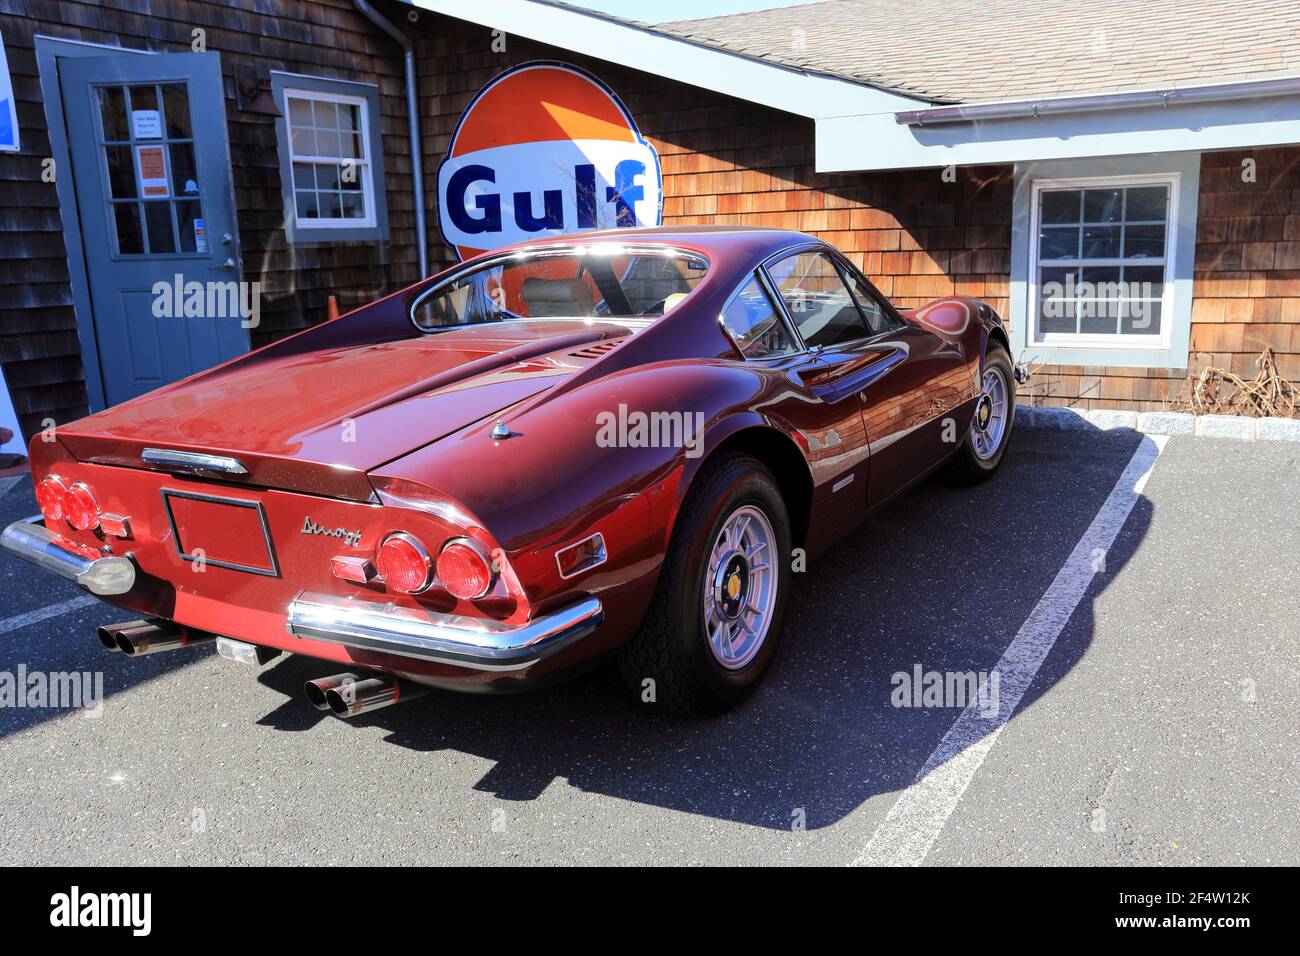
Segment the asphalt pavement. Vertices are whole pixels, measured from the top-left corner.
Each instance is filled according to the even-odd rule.
[[[87,597],[78,589],[0,553],[0,673],[79,672],[103,675],[103,709],[1,708],[0,864],[702,863],[835,865],[877,860],[884,833],[899,837],[924,864],[1296,864],[1300,859],[1297,717],[1300,708],[1300,445],[1175,437],[1164,445],[1115,536],[1080,580],[1077,548],[1114,509],[1116,486],[1147,439],[1130,432],[1020,430],[997,477],[974,490],[924,484],[798,576],[775,669],[750,703],[707,722],[669,717],[631,699],[608,668],[543,692],[507,697],[464,696],[442,691],[347,722],[313,710],[300,695],[302,681],[338,668],[288,654],[259,669],[218,658],[209,646],[134,659],[102,651],[93,627],[132,616]],[[1013,709],[952,746],[963,707],[948,696],[931,706],[898,706],[899,674],[994,675],[1009,664],[1031,678]],[[0,523],[36,512],[28,481],[0,487]],[[1045,656],[1027,670],[1015,647],[1028,630]],[[1073,573],[1082,590],[1059,615],[1050,604]],[[934,830],[912,840],[913,816]]]

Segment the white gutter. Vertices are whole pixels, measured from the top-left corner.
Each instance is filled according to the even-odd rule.
[[[898,125],[917,126],[970,123],[998,119],[1036,118],[1042,116],[1156,107],[1298,95],[1300,91],[1300,76],[1279,79],[1111,94],[1103,94],[939,107],[894,113]]]

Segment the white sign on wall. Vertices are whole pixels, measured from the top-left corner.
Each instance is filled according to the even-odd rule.
[[[19,150],[19,131],[14,94],[2,35],[0,35],[0,151],[15,152]]]
[[[5,380],[2,366],[0,366],[0,428],[8,429],[13,432],[13,437],[8,443],[0,444],[0,455],[9,453],[26,455],[26,447]]]

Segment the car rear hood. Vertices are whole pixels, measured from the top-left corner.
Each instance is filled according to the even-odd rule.
[[[141,459],[146,448],[208,453],[237,459],[247,474],[220,476],[225,480],[364,501],[374,496],[366,472],[535,395],[570,375],[576,366],[555,360],[552,352],[567,352],[604,336],[600,326],[576,332],[569,323],[554,336],[539,336],[534,328],[525,341],[481,333],[451,333],[269,357],[254,354],[57,429],[58,440],[80,461],[168,471]]]

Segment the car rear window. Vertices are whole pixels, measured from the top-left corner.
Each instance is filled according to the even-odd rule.
[[[707,262],[697,256],[668,249],[629,250],[623,247],[594,244],[579,251],[568,247],[561,251],[528,254],[490,263],[454,277],[421,296],[412,306],[411,320],[423,331],[509,320],[546,319],[611,320],[653,318],[673,309],[707,274]]]

